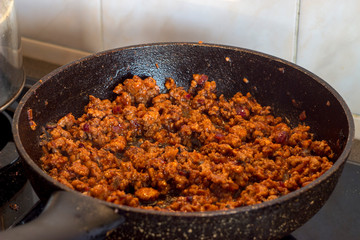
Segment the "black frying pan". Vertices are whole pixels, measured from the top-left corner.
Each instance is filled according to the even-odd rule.
[[[349,154],[354,134],[354,125],[351,113],[341,96],[325,82],[305,69],[275,57],[244,49],[218,45],[183,43],[166,43],[145,45],[123,48],[102,52],[71,63],[56,70],[43,78],[31,88],[21,101],[15,113],[13,125],[13,132],[16,145],[28,171],[28,176],[36,192],[43,201],[51,198],[44,214],[33,222],[0,234],[1,239],[22,235],[36,239],[49,237],[63,239],[81,235],[87,237],[102,233],[114,227],[109,237],[169,239],[250,239],[275,239],[287,235],[303,224],[321,208],[333,190],[342,171],[345,161]],[[306,116],[305,123],[309,125],[316,139],[324,139],[329,142],[336,155],[333,167],[309,185],[280,198],[259,204],[223,211],[184,213],[159,212],[117,205],[83,196],[55,181],[39,168],[39,159],[42,153],[39,143],[39,137],[42,133],[41,126],[70,112],[77,116],[81,114],[90,94],[103,98],[113,98],[112,88],[125,79],[137,75],[141,77],[152,76],[161,87],[167,77],[175,79],[177,85],[187,88],[193,73],[204,73],[217,82],[219,92],[229,98],[239,91],[243,93],[250,92],[260,104],[271,106],[274,114],[286,118],[295,126],[300,122],[299,115],[305,110]],[[27,112],[31,108],[33,112],[33,120],[39,125],[35,131],[31,130]],[[243,77],[250,81],[243,81]]]

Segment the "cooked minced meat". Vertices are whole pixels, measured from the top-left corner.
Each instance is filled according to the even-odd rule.
[[[332,166],[333,153],[326,141],[314,141],[309,126],[302,124],[292,128],[284,122],[282,118],[271,115],[269,107],[260,105],[249,93],[245,95],[237,93],[230,99],[216,95],[216,83],[203,74],[194,74],[189,90],[177,86],[172,78],[165,82],[167,93],[161,93],[154,79],[150,77],[143,79],[137,76],[126,80],[113,90],[117,95],[116,100],[101,99],[91,95],[82,117],[75,118],[70,112],[55,124],[49,125],[42,144],[44,154],[41,159],[43,169],[53,178],[71,188],[93,197],[118,204],[149,209],[173,211],[204,211],[235,208],[259,203],[279,197],[306,185],[321,175]]]

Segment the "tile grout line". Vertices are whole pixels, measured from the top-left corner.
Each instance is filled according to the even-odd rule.
[[[298,52],[299,33],[300,21],[301,4],[301,0],[296,0],[296,10],[295,25],[294,34],[293,51],[293,55],[292,59],[293,63],[297,64]],[[354,138],[358,140],[360,140],[360,115],[358,114],[353,113],[352,115],[354,120],[355,130],[355,134]]]
[[[298,46],[299,31],[300,17],[300,10],[301,0],[297,0],[296,3],[296,8],[295,25],[294,34],[293,51],[293,55],[292,59],[293,63],[297,64]]]
[[[100,45],[101,49],[99,50],[103,51],[104,49],[104,32],[103,15],[103,0],[99,0],[99,16],[100,32],[100,42],[101,40]]]

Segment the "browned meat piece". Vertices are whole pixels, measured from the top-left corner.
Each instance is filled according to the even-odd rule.
[[[135,196],[139,198],[140,200],[145,201],[153,201],[157,199],[159,195],[159,191],[158,191],[153,188],[143,187],[145,188],[141,188],[135,192]]]

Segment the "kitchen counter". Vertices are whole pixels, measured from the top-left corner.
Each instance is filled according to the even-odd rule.
[[[61,66],[57,65],[39,60],[34,59],[32,58],[24,57],[23,60],[23,64],[25,71],[27,77],[33,79],[39,79],[57,68]]]
[[[360,164],[360,141],[359,139],[355,139],[353,143],[352,149],[349,157],[348,162],[358,164]],[[360,179],[358,179],[359,181],[359,186],[360,184]]]

